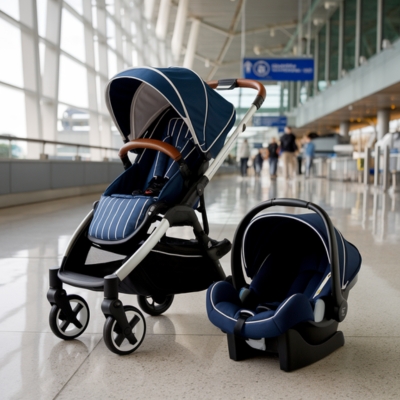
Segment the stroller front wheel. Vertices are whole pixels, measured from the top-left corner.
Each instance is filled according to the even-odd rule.
[[[174,295],[167,295],[161,299],[152,297],[153,296],[148,296],[138,295],[137,297],[138,303],[141,309],[146,313],[152,316],[156,316],[160,315],[169,309],[174,299]]]
[[[81,297],[77,295],[68,295],[67,298],[71,306],[72,314],[68,316],[65,313],[58,305],[54,304],[51,309],[49,316],[49,324],[52,331],[57,337],[66,340],[72,340],[79,336],[84,332],[88,325],[90,317],[89,307],[85,300]]]
[[[113,316],[108,316],[104,325],[103,332],[103,338],[108,349],[112,352],[119,355],[127,355],[135,351],[142,344],[146,331],[146,325],[145,320],[141,312],[136,307],[130,306],[124,306],[124,310],[131,329],[127,332],[122,330],[117,321]]]

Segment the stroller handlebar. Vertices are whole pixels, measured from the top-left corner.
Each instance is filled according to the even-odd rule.
[[[167,143],[163,142],[159,140],[151,139],[135,139],[124,144],[121,148],[118,154],[122,161],[126,170],[131,164],[127,155],[128,151],[138,148],[146,148],[154,150],[163,152],[164,153],[175,161],[179,162],[182,161],[182,154],[173,146]]]
[[[247,79],[224,79],[220,80],[207,81],[207,83],[211,88],[219,90],[231,90],[238,87],[247,88],[251,88],[257,90],[258,94],[253,102],[254,105],[259,109],[263,103],[266,97],[266,90],[263,84],[262,85],[259,81]]]

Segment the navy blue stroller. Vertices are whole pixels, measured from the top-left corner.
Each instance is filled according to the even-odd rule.
[[[232,247],[232,273],[233,285],[225,281],[212,284],[207,293],[207,310],[210,321],[227,334],[230,359],[238,361],[262,352],[279,353],[281,370],[290,371],[308,365],[323,358],[344,344],[344,337],[342,331],[337,331],[339,322],[343,321],[347,312],[347,300],[350,289],[355,285],[362,258],[357,249],[343,238],[340,232],[334,228],[326,212],[315,204],[295,199],[273,199],[260,204],[248,213],[237,228]],[[314,213],[296,215],[277,213],[257,214],[272,206],[282,206],[306,208]],[[245,282],[244,271],[251,280],[250,285]]]
[[[141,67],[123,71],[110,80],[106,90],[106,102],[111,115],[125,143],[119,152],[125,171],[107,189],[77,229],[67,247],[61,265],[50,270],[50,287],[47,297],[52,306],[49,321],[54,334],[65,340],[74,339],[83,333],[89,322],[89,309],[85,300],[79,296],[66,294],[62,284],[104,292],[102,310],[106,318],[103,335],[107,347],[116,354],[129,354],[139,347],[145,335],[146,325],[142,313],[135,307],[122,305],[118,297],[119,293],[138,295],[138,303],[142,310],[151,315],[159,315],[170,307],[176,294],[205,290],[212,283],[226,278],[218,260],[230,250],[231,244],[227,239],[216,241],[210,238],[204,196],[205,188],[228,154],[245,125],[262,103],[266,95],[264,86],[255,81],[235,79],[205,82],[194,72],[184,68],[161,68]],[[225,143],[226,138],[235,122],[235,108],[213,89],[233,89],[237,87],[256,88],[257,94],[253,104]],[[165,236],[169,227],[189,226],[193,228],[194,240],[186,240]],[[199,212],[202,218],[200,222],[195,211]]]

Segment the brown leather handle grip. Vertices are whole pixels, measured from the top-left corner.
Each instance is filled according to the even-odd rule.
[[[171,157],[174,161],[178,161],[182,159],[182,154],[173,146],[167,143],[163,142],[159,140],[151,139],[136,139],[131,141],[130,141],[122,146],[119,152],[119,156],[121,159],[125,157],[128,151],[138,148],[146,148],[162,152]]]
[[[247,79],[236,79],[237,88],[238,87],[247,88],[251,88],[257,90],[258,92],[258,96],[261,96],[265,101],[266,95],[266,90],[263,84],[262,85],[259,81]],[[219,81],[215,80],[211,81],[206,82],[211,88],[215,89],[218,87]]]

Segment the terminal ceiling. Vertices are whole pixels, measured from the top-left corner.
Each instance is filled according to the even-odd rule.
[[[186,25],[180,62],[182,62],[190,31],[190,21],[197,18],[200,22],[200,28],[193,68],[197,72],[206,80],[241,77],[241,57],[275,57],[302,55],[307,54],[307,39],[313,37],[336,10],[341,0],[188,0],[188,21]],[[377,109],[385,107],[393,107],[393,99],[397,98],[398,87],[390,87],[351,105],[338,110],[303,127],[307,130],[314,130],[325,132],[337,129],[340,121],[350,121],[353,129],[360,124],[364,126],[376,123]],[[173,0],[169,21],[169,40],[172,36],[179,0]],[[244,47],[242,33],[243,24],[242,17],[243,13],[245,34]],[[156,5],[155,12],[157,16],[158,9]]]
[[[303,31],[301,35],[304,53],[306,49],[305,41],[308,34],[308,20],[310,19],[311,36],[318,27],[318,22],[323,20],[330,16],[340,1],[301,0],[189,0],[188,19],[198,19],[201,23],[194,64],[193,68],[205,79],[215,79],[240,77],[241,73],[242,39],[242,11],[244,7],[245,43],[244,55],[248,57],[291,56],[299,47],[298,29],[299,14],[304,24]],[[169,22],[169,31],[172,36],[176,16],[178,1],[174,0]],[[183,46],[186,44],[190,29],[190,22],[186,27]]]

